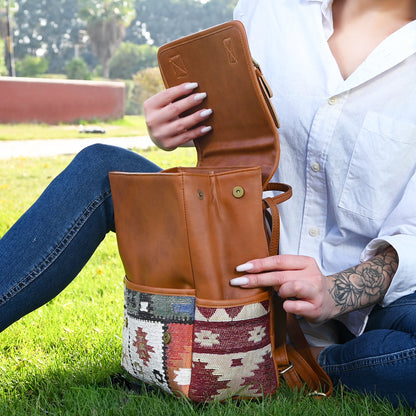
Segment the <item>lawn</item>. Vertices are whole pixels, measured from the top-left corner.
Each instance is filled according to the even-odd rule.
[[[214,416],[259,415],[369,415],[416,414],[402,409],[394,409],[387,403],[339,390],[332,398],[321,400],[305,397],[289,391],[283,386],[275,396],[261,401],[233,401],[200,405],[194,405],[151,390],[128,389],[123,383],[124,375],[120,365],[123,300],[123,270],[118,256],[115,237],[112,233],[106,239],[80,274],[62,294],[34,312],[23,318],[0,334],[0,415],[74,415],[78,416],[135,415],[210,415]],[[0,161],[0,236],[4,234],[14,221],[27,209],[53,177],[69,163],[72,157],[68,156],[50,158],[28,159],[22,158]],[[169,153],[152,149],[144,153],[147,157],[163,167],[194,164],[195,157],[193,149],[188,148]]]
[[[144,116],[124,116],[123,119],[112,121],[82,121],[77,124],[60,124],[52,126],[45,124],[26,124],[22,123],[16,124],[0,124],[0,140],[21,140],[44,139],[52,139],[57,138],[61,139],[70,138],[105,137],[117,137],[140,136],[147,134]],[[105,134],[89,133],[79,132],[80,125],[84,127],[99,127],[105,130]]]

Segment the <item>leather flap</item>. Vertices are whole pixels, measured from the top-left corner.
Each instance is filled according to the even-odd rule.
[[[258,66],[253,64],[243,23],[237,21],[232,21],[174,41],[161,47],[158,54],[159,66],[166,87],[170,87],[186,82],[199,82],[198,92],[207,92],[208,97],[202,104],[204,108],[212,108],[214,112],[208,123],[214,128],[208,135],[195,141],[198,154],[198,166],[211,168],[232,166],[239,167],[261,166],[263,185],[268,183],[276,170],[279,158],[279,142],[275,115],[268,96],[270,92]]]

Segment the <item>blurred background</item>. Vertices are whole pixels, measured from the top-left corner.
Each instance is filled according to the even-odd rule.
[[[183,36],[232,19],[232,12],[238,0],[0,0],[0,76],[35,77],[59,79],[108,80],[124,81],[126,88],[125,115],[138,115],[142,113],[142,103],[146,98],[162,89],[162,83],[157,66],[157,51],[159,46]]]

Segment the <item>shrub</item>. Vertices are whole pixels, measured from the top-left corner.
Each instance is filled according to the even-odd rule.
[[[75,58],[67,63],[65,67],[65,71],[68,79],[74,79],[89,80],[91,79],[91,75],[87,65],[83,59],[81,58]]]
[[[148,68],[138,72],[133,78],[134,85],[127,107],[129,111],[132,111],[131,114],[143,114],[143,104],[145,100],[149,98],[153,95],[163,90],[164,86],[158,67],[154,67],[152,68]]]
[[[131,79],[133,75],[139,71],[149,67],[153,67],[157,65],[157,47],[146,44],[138,45],[130,42],[126,42],[121,44],[110,63],[110,78],[125,79]]]
[[[49,66],[49,62],[47,58],[38,57],[27,55],[25,57],[15,62],[16,73],[18,76],[25,77],[35,77],[43,74],[47,72]]]
[[[95,78],[102,78],[103,76],[103,71],[102,66],[98,64],[99,65],[96,65],[92,72],[92,76]]]

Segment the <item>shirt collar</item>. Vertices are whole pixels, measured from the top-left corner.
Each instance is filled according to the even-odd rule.
[[[412,55],[416,53],[416,19],[401,28],[380,43],[359,67],[354,72],[351,76],[346,79],[338,93],[344,90],[353,88],[386,71],[401,63]]]
[[[388,70],[406,59],[410,56],[416,53],[416,19],[406,25],[384,40],[367,58],[353,74],[340,84],[337,94],[352,88],[365,82],[383,72]],[[304,0],[307,2],[321,3],[322,22],[322,26],[325,39],[327,40],[333,35],[333,23],[332,8],[333,0]]]
[[[305,0],[308,2],[312,2],[319,3],[321,4],[322,22],[324,35],[326,40],[327,40],[332,36],[333,32],[333,23],[332,8],[333,0]]]

